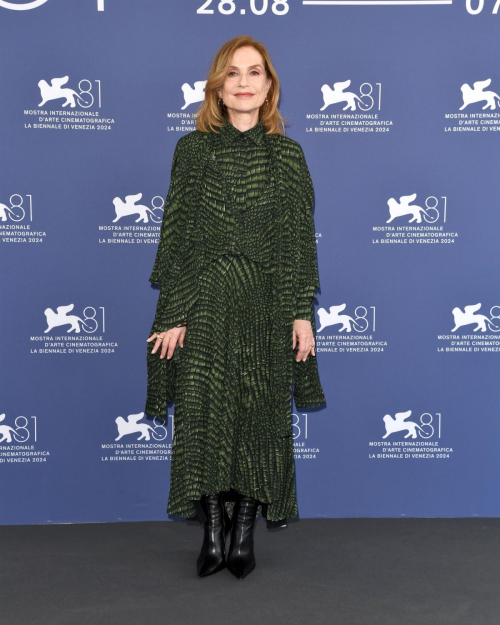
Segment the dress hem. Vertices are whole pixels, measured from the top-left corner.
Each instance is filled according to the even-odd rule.
[[[286,528],[288,525],[288,518],[297,518],[299,517],[285,517],[279,520],[271,520],[267,518],[267,512],[268,504],[259,502],[259,506],[262,510],[262,516],[266,521],[266,525],[267,529]],[[189,517],[189,520],[197,520],[200,524],[204,524],[207,519],[202,506],[200,500],[191,500],[196,510],[196,515]]]

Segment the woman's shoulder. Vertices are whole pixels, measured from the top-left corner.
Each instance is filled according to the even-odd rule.
[[[306,160],[304,150],[299,142],[285,135],[276,134],[271,136],[276,138],[277,152],[279,153],[280,159],[284,167],[285,172],[294,177],[303,175],[307,168]]]
[[[176,150],[180,152],[188,152],[197,148],[203,146],[205,139],[204,135],[208,134],[198,130],[194,130],[182,135],[177,141]]]
[[[304,158],[304,152],[301,144],[297,141],[285,135],[278,134],[274,134],[269,136],[274,138],[279,149],[284,157],[292,161],[299,161]]]
[[[193,130],[183,135],[179,138],[175,147],[173,159],[174,166],[180,171],[186,171],[191,169],[196,163],[201,163],[203,151],[207,144],[206,140],[205,133],[197,130]]]

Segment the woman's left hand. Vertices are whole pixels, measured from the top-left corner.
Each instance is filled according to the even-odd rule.
[[[296,361],[304,360],[305,361],[310,352],[311,356],[315,356],[315,342],[312,330],[311,322],[307,320],[300,320],[294,320],[293,331],[293,339],[292,350],[294,350],[298,340],[298,349],[296,357]]]

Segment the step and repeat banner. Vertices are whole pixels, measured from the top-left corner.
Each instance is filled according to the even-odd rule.
[[[203,98],[208,68],[219,46],[236,35],[249,34],[267,45],[281,81],[281,108],[288,135],[302,145],[315,185],[315,218],[321,286],[315,305],[318,365],[328,404],[320,408],[292,412],[300,517],[444,517],[499,516],[500,360],[500,0],[373,1],[227,0],[0,0],[1,100],[0,244],[1,272],[0,524],[24,524],[166,520],[175,404],[164,422],[145,415],[146,347],[159,293],[148,281],[155,256],[174,148],[181,135],[194,130],[194,113]]]

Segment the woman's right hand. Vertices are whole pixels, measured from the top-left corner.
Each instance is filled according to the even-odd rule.
[[[181,348],[184,346],[184,339],[186,331],[186,326],[182,326],[180,327],[175,327],[167,331],[158,333],[154,333],[147,339],[147,343],[156,340],[156,343],[150,353],[155,354],[161,345],[160,358],[167,356],[167,360],[171,358],[174,352],[177,342]]]

